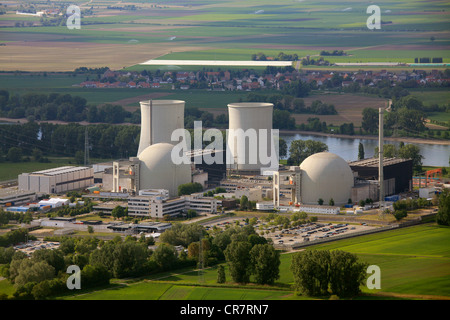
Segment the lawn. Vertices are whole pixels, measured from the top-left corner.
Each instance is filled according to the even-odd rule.
[[[381,290],[362,288],[363,293],[375,294],[375,296],[361,296],[362,299],[374,299],[378,293],[378,298],[382,299],[384,293],[394,294],[394,298],[401,298],[405,295],[413,295],[420,299],[420,295],[429,295],[450,297],[450,250],[448,245],[450,241],[450,227],[441,227],[432,223],[400,229],[308,247],[307,250],[324,249],[333,250],[337,249],[357,254],[361,260],[371,265],[378,265],[381,270]],[[243,286],[239,286],[232,283],[227,267],[225,268],[227,283],[222,285],[216,284],[217,272],[217,266],[206,269],[202,272],[185,270],[177,272],[155,275],[151,279],[111,290],[107,289],[72,297],[70,299],[146,299],[191,300],[277,300],[306,299],[307,297],[296,296],[291,289],[293,277],[290,271],[292,253],[281,254],[280,277],[274,286],[259,287],[253,283]]]

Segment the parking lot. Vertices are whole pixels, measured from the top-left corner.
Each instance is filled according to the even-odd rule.
[[[286,228],[281,225],[276,225],[272,222],[268,222],[258,219],[256,224],[254,224],[255,231],[260,235],[272,240],[273,244],[278,245],[285,245],[290,246],[301,243],[314,241],[319,239],[323,240],[330,239],[339,235],[365,231],[377,228],[378,227],[369,226],[365,223],[357,224],[322,222],[313,222]],[[211,230],[217,228],[224,230],[228,226],[237,226],[238,221],[240,228],[248,224],[242,217],[234,217],[224,220],[205,224],[206,230]]]
[[[57,242],[41,241],[29,241],[26,243],[22,243],[18,245],[14,246],[14,249],[23,252],[29,256],[30,255],[35,251],[37,250],[44,249],[54,249],[59,248],[59,243]]]

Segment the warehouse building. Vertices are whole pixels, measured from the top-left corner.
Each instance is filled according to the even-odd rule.
[[[86,167],[65,166],[61,167],[28,173],[23,173],[18,176],[18,190],[31,191],[38,193],[52,194],[55,193],[63,193],[68,191],[87,188],[94,183],[94,177],[93,168]]]
[[[37,197],[35,192],[29,191],[18,190],[15,188],[5,188],[0,190],[0,206],[4,206],[7,207],[11,206],[24,204],[29,203],[34,201],[38,198]]]
[[[384,158],[383,161],[384,189],[384,195],[388,196],[405,192],[412,190],[413,172],[413,162],[411,159],[391,158]],[[350,162],[349,165],[352,171],[356,174],[356,178],[368,181],[369,180],[378,180],[379,170],[379,158],[371,158],[358,161]]]

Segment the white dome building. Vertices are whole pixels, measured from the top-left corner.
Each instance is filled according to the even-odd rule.
[[[304,160],[300,165],[301,175],[301,197],[300,202],[304,204],[318,204],[318,199],[321,198],[324,200],[324,205],[328,205],[329,200],[332,198],[336,205],[346,204],[349,198],[351,198],[352,187],[354,186],[354,179],[352,171],[347,162],[342,158],[335,154],[327,152],[321,152],[312,155]]]
[[[177,165],[173,163],[171,156],[173,145],[168,143],[158,143],[145,148],[138,157],[141,162],[139,169],[139,189],[168,189],[170,197],[178,195],[178,186],[186,183],[190,183],[192,179],[191,168],[191,164],[181,164]]]

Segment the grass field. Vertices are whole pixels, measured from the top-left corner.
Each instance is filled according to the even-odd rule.
[[[73,158],[54,158],[52,157],[48,159],[52,162],[46,163],[36,162],[34,161],[13,163],[9,162],[0,162],[0,181],[4,181],[8,180],[17,179],[18,175],[22,173],[28,172],[32,172],[42,170],[53,168],[60,166],[72,166],[76,165]],[[92,163],[101,162],[95,159],[91,159]]]
[[[338,249],[357,254],[360,259],[372,265],[379,265],[381,272],[381,290],[362,288],[363,293],[371,295],[358,297],[361,299],[387,298],[423,299],[429,296],[450,298],[450,250],[448,245],[450,240],[450,228],[437,226],[433,224],[427,224],[400,229],[308,247],[307,250],[324,249],[333,250]],[[298,296],[290,289],[294,279],[289,269],[292,257],[292,253],[281,255],[280,278],[273,287],[261,287],[251,283],[246,286],[237,286],[230,282],[230,276],[226,267],[227,284],[221,285],[216,285],[217,267],[207,268],[201,276],[197,271],[183,270],[171,273],[155,275],[147,280],[119,287],[115,285],[111,288],[77,296],[67,296],[66,299],[100,300],[107,299],[188,300],[276,300],[307,299],[307,297]]]
[[[252,1],[192,1],[185,3],[166,1],[157,6],[143,1],[133,1],[138,10],[111,10],[106,7],[117,2],[94,0],[86,3],[78,2],[82,9],[93,8],[93,14],[83,16],[81,29],[70,30],[63,24],[59,26],[41,26],[40,18],[15,15],[14,1],[6,0],[6,4],[12,3],[11,9],[2,17],[2,36],[0,40],[4,44],[0,58],[0,70],[58,71],[71,70],[81,66],[94,67],[108,66],[113,69],[120,69],[136,65],[147,60],[158,58],[169,59],[248,60],[253,53],[266,52],[267,56],[281,52],[296,53],[301,56],[318,54],[322,50],[343,49],[350,55],[345,57],[327,57],[328,61],[343,62],[376,61],[391,61],[412,62],[417,56],[442,57],[446,63],[450,58],[449,48],[450,42],[448,17],[450,5],[444,1],[425,2],[417,0],[402,2],[383,0],[376,2],[381,10],[381,20],[385,22],[380,30],[369,30],[366,26],[368,4],[353,0],[342,2],[327,2],[282,0],[275,4],[270,0]],[[32,26],[15,26],[16,22],[32,23]]]

